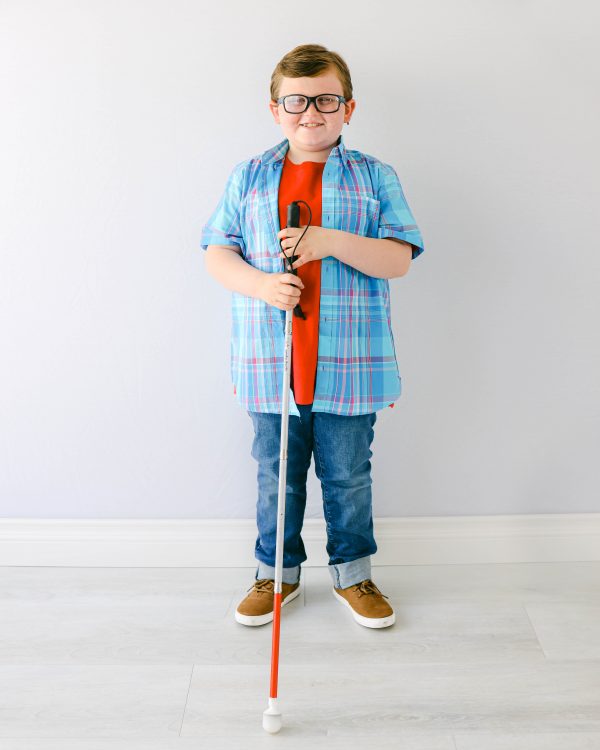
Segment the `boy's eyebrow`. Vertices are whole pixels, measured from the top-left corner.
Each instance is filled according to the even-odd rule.
[[[282,95],[278,98],[282,98],[285,96],[303,96],[307,97],[311,95],[302,93],[294,92],[293,93]],[[331,92],[324,92],[313,96],[333,95],[331,96],[344,96],[343,93],[338,94]]]

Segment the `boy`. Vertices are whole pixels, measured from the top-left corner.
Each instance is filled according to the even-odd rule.
[[[252,592],[236,607],[235,620],[246,625],[260,625],[272,621],[273,612],[285,311],[300,304],[304,317],[293,317],[286,504],[282,588],[282,606],[299,595],[301,563],[307,559],[301,535],[306,501],[306,477],[313,453],[316,473],[322,484],[329,564],[334,596],[349,609],[356,623],[379,629],[394,624],[395,613],[371,578],[370,556],[378,550],[373,536],[370,450],[377,410],[393,405],[402,392],[391,327],[388,279],[405,275],[412,260],[424,251],[423,241],[393,168],[372,156],[346,148],[340,133],[355,109],[349,68],[341,57],[321,45],[300,45],[284,56],[272,73],[270,110],[287,138],[269,150],[235,165],[220,202],[203,229],[201,242],[209,272],[232,292],[231,374],[237,399],[252,419],[254,431],[252,454],[258,464],[257,539],[254,553],[258,563]],[[300,202],[300,228],[286,228],[288,203],[298,200],[310,204],[312,222],[305,204]]]

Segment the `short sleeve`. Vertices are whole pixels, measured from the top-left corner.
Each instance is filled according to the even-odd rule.
[[[228,179],[221,199],[210,217],[203,227],[201,235],[201,249],[206,250],[209,245],[239,245],[244,255],[246,251],[240,221],[240,214],[243,186],[243,175],[245,162],[241,162],[233,168]]]
[[[425,250],[421,234],[405,198],[398,176],[392,166],[381,162],[378,169],[379,173],[378,199],[380,203],[378,238],[396,238],[412,245],[412,260],[417,257]]]

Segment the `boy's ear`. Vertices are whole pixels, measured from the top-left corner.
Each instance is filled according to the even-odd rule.
[[[353,113],[356,106],[356,101],[353,97],[345,103],[345,109],[346,107],[345,116],[349,118],[350,118]]]
[[[272,113],[275,120],[275,122],[279,124],[280,120],[279,119],[279,115],[278,104],[272,100],[271,99],[268,106]]]

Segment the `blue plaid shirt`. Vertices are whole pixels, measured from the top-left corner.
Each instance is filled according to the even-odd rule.
[[[400,397],[401,380],[396,359],[390,312],[389,280],[369,276],[331,256],[322,259],[318,351],[313,410],[349,416],[373,412],[388,406]],[[424,251],[423,241],[393,167],[357,150],[346,149],[341,134],[336,146],[331,150],[323,171],[322,194],[322,226],[375,238],[397,238],[411,244],[413,260]],[[238,245],[248,263],[264,272],[286,272],[277,235],[280,230],[278,196],[283,163],[290,142],[286,139],[261,154],[236,164],[230,174],[221,199],[202,230],[201,246],[205,251],[209,245]],[[248,411],[282,413],[282,395],[285,311],[258,299],[232,292],[232,321],[230,351],[230,371],[238,402]],[[290,388],[289,413],[300,416]]]

